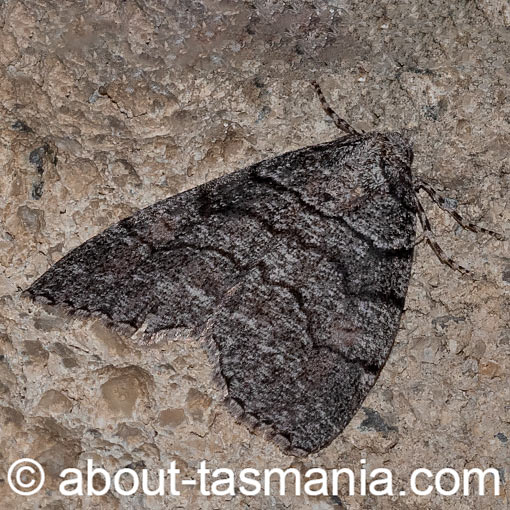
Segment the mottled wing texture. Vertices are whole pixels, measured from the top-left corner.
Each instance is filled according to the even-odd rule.
[[[416,213],[410,168],[410,150],[399,134],[372,134],[344,137],[328,143],[295,151],[267,160],[150,206],[104,231],[65,256],[26,291],[31,296],[85,315],[100,315],[116,326],[143,331],[148,340],[161,331],[175,337],[184,332],[206,339],[220,384],[227,390],[230,409],[252,427],[266,432],[291,454],[307,454],[328,445],[347,424],[374,383],[390,352],[404,305],[412,261]]]
[[[374,383],[390,352],[399,324],[410,275],[415,227],[415,208],[409,168],[405,163],[406,155],[399,153],[399,146],[391,147],[391,141],[364,137],[346,146],[338,146],[338,159],[321,160],[316,153],[299,152],[287,156],[291,169],[275,168],[270,160],[257,168],[258,180],[285,195],[293,196],[292,206],[277,214],[271,224],[281,239],[226,296],[209,322],[205,334],[219,360],[218,374],[228,390],[230,408],[250,426],[268,433],[288,452],[300,455],[319,450],[329,444],[346,426]]]

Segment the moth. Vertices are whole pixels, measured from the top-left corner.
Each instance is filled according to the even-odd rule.
[[[29,287],[24,294],[37,301],[63,307],[72,314],[101,317],[113,327],[131,335],[137,332],[146,343],[161,339],[199,338],[206,346],[228,408],[235,417],[275,441],[287,454],[306,455],[330,444],[347,425],[374,384],[391,351],[404,307],[416,242],[426,240],[442,262],[463,273],[467,271],[445,255],[432,236],[430,224],[417,197],[421,189],[465,228],[502,238],[499,234],[466,222],[430,185],[412,175],[413,152],[410,141],[398,132],[363,132],[354,129],[329,107],[317,83],[313,83],[324,110],[346,135],[326,143],[307,147],[263,161],[151,205],[112,226],[68,253]],[[416,217],[424,233],[416,239]]]

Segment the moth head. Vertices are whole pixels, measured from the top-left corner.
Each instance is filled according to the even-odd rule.
[[[414,155],[413,152],[413,146],[412,142],[408,136],[408,133],[404,132],[403,133],[397,132],[390,132],[385,135],[386,140],[390,144],[394,157],[405,167],[410,168],[413,162]]]

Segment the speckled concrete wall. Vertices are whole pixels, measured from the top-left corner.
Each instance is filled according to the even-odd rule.
[[[350,468],[357,472],[364,457],[370,470],[381,466],[393,470],[395,492],[405,487],[414,468],[497,468],[504,480],[509,478],[510,395],[509,244],[464,231],[425,199],[427,211],[442,247],[476,274],[466,278],[440,264],[427,246],[418,246],[402,327],[384,371],[355,419],[330,447],[303,460],[283,455],[277,447],[236,424],[221,405],[205,352],[193,341],[142,348],[106,328],[101,322],[72,319],[20,298],[20,292],[65,253],[119,219],[151,203],[272,155],[338,137],[339,133],[324,114],[308,82],[317,78],[334,107],[355,126],[367,130],[409,130],[415,146],[415,172],[445,191],[466,217],[509,235],[510,55],[510,6],[506,0],[365,2],[334,0],[318,2],[146,0],[106,1],[2,0],[0,6],[0,499],[2,508],[81,509],[196,509],[339,508],[338,499],[289,495],[205,497],[189,486],[178,496],[152,497],[115,495],[67,498],[58,494],[59,474],[64,467],[84,467],[88,458],[111,472],[124,467],[158,469],[175,460],[183,475],[191,477],[202,459],[212,467],[242,467]],[[508,509],[508,496],[503,486],[501,496],[350,497],[344,483],[340,497],[346,509]],[[8,466],[19,457],[37,458],[46,469],[45,489],[31,497],[15,496],[6,483]]]

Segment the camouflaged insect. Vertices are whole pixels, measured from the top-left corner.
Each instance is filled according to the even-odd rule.
[[[195,337],[204,339],[230,411],[253,429],[267,433],[286,453],[305,455],[325,447],[345,428],[370,390],[390,353],[404,306],[415,244],[416,216],[421,220],[425,239],[443,261],[463,272],[463,268],[446,257],[430,235],[430,226],[415,193],[421,188],[467,229],[489,232],[464,221],[429,185],[412,177],[412,149],[409,141],[399,133],[357,132],[329,108],[317,84],[313,83],[325,110],[347,135],[330,142],[304,148],[271,158],[154,204],[112,226],[63,257],[25,292],[35,300],[61,306],[78,315],[103,317],[110,325],[129,333],[141,332],[146,343],[161,337]]]

